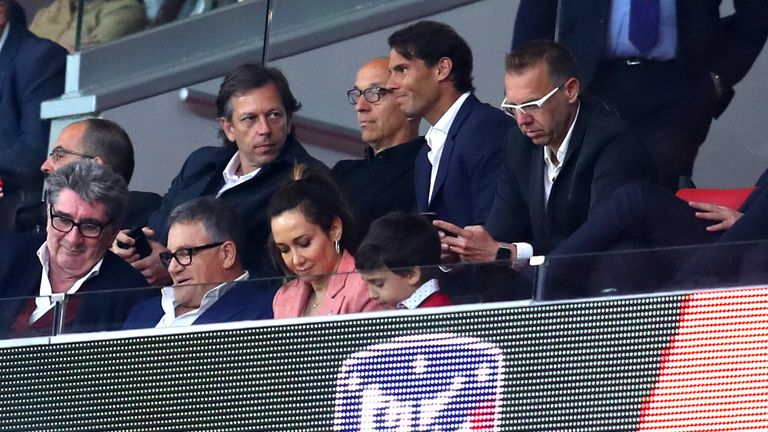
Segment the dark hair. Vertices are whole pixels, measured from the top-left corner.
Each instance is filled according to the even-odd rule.
[[[244,248],[244,229],[242,223],[233,209],[220,200],[210,196],[196,198],[181,204],[174,209],[169,216],[168,225],[170,227],[175,224],[200,222],[211,242],[232,241],[236,246],[238,261]]]
[[[410,60],[414,57],[425,62],[430,67],[434,66],[443,57],[450,58],[453,64],[450,76],[458,92],[462,93],[474,90],[472,74],[473,64],[473,57],[472,52],[467,43],[453,28],[446,24],[433,21],[421,21],[394,32],[388,39],[389,46],[406,59]]]
[[[422,272],[420,284],[437,276],[437,267],[440,263],[440,240],[437,230],[428,220],[420,215],[401,212],[392,212],[376,220],[371,224],[367,234],[361,243],[355,256],[356,267],[358,271],[373,271],[385,269],[401,276],[405,276],[411,273],[414,267],[420,267]]]
[[[553,84],[560,85],[571,78],[578,78],[578,69],[577,64],[571,52],[565,47],[551,40],[534,40],[523,44],[508,53],[505,60],[505,72],[520,73],[539,65],[543,64],[547,66],[548,73],[548,77]]]
[[[267,208],[267,215],[270,220],[289,210],[299,209],[308,221],[319,226],[327,234],[331,229],[333,221],[338,217],[342,224],[342,235],[339,241],[340,247],[354,255],[359,244],[359,237],[356,224],[350,210],[337,185],[326,171],[300,164],[295,166],[290,180],[274,193]],[[268,243],[270,255],[275,263],[284,268],[281,255],[271,234]]]
[[[125,180],[126,184],[130,183],[134,168],[134,152],[131,140],[125,130],[115,122],[106,119],[92,118],[83,121],[87,126],[80,140],[84,152],[89,155],[101,157],[106,165],[111,168]]]
[[[51,173],[45,181],[45,190],[48,204],[52,205],[57,202],[62,190],[67,189],[72,191],[88,203],[103,203],[110,226],[121,227],[124,219],[128,197],[128,191],[124,180],[109,167],[98,163],[90,159],[82,159],[65,165]]]
[[[281,71],[275,68],[246,63],[238,66],[227,74],[221,83],[216,101],[217,117],[232,121],[233,108],[231,101],[232,96],[241,93],[266,86],[271,83],[275,85],[280,96],[282,104],[289,119],[296,112],[300,110],[301,105],[294,96],[291,91],[287,80]],[[228,139],[223,131],[219,130],[219,136],[227,147],[236,148],[236,144]]]

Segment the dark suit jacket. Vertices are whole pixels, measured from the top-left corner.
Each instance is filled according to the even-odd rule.
[[[273,315],[272,310],[272,301],[276,290],[270,286],[266,286],[258,281],[250,280],[237,283],[200,316],[195,321],[193,325],[251,320],[271,319]],[[161,297],[153,297],[138,304],[132,309],[122,328],[124,329],[154,328],[164,314],[161,304]]]
[[[618,186],[635,181],[651,181],[655,175],[650,157],[624,123],[600,105],[581,99],[580,109],[561,171],[553,185],[549,200],[545,206],[543,147],[534,144],[517,129],[511,130],[507,136],[504,157],[504,165],[499,175],[499,182],[493,207],[485,228],[495,239],[508,242],[527,242],[532,244],[536,254],[545,254],[585,222],[592,206],[607,199]]]
[[[107,250],[98,275],[86,281],[81,287],[76,295],[81,298],[74,325],[66,331],[75,332],[118,330],[134,304],[150,294],[150,290],[126,290],[129,288],[146,287],[147,283],[143,276],[124,261]],[[42,267],[36,255],[36,251],[45,240],[44,235],[34,234],[14,234],[0,238],[0,298],[5,299],[0,302],[0,335],[9,331],[26,299],[4,300],[8,298],[38,296],[42,274]]]
[[[761,0],[734,0],[735,15],[720,19],[719,7],[722,0],[677,0],[678,40],[677,60],[681,67],[697,70],[702,74],[714,71],[720,75],[724,90],[716,114],[721,113],[733,97],[733,86],[745,76],[758,56],[768,36],[768,2]],[[606,39],[610,22],[610,0],[521,0],[514,27],[513,48],[527,41],[538,39],[554,39],[559,5],[560,9],[559,42],[571,50],[579,65],[582,81],[586,87],[591,83],[598,66],[605,59]],[[701,76],[701,85],[714,86],[708,76]]]
[[[428,202],[431,166],[427,157],[428,147],[424,146],[416,158],[415,167],[415,181],[417,208],[420,212],[435,212],[439,218],[460,226],[484,224],[487,218],[493,202],[493,193],[497,181],[498,171],[501,166],[504,138],[509,129],[515,127],[514,121],[500,110],[480,101],[471,93],[459,110],[449,130],[440,160],[431,202]]]
[[[296,139],[289,137],[281,154],[276,161],[262,168],[258,174],[248,181],[224,192],[220,198],[238,214],[244,225],[246,237],[243,263],[253,278],[279,276],[283,274],[271,264],[266,245],[270,229],[266,214],[266,208],[270,199],[279,186],[288,181],[290,173],[296,163],[300,163],[322,167],[322,163],[311,157]],[[223,147],[204,147],[195,151],[188,157],[179,173],[173,180],[169,191],[164,195],[160,208],[151,215],[148,224],[156,233],[155,239],[165,244],[168,230],[167,221],[172,210],[180,204],[201,196],[215,195],[224,183],[222,173],[225,167],[234,154],[236,150]]]
[[[42,183],[42,174],[39,169],[45,158],[49,137],[49,122],[40,119],[40,105],[43,101],[57,97],[63,93],[65,68],[66,50],[53,42],[37,37],[15,22],[11,22],[8,37],[0,53],[0,177],[5,183],[6,193],[12,193],[23,185],[28,187],[28,191],[40,190]]]

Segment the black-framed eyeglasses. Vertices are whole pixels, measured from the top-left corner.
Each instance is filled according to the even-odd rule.
[[[520,113],[532,116],[538,115],[542,109],[542,105],[563,86],[557,86],[547,94],[541,98],[537,100],[525,103],[519,105],[515,104],[507,103],[506,98],[504,98],[500,106],[501,110],[511,117],[516,118]]]
[[[57,161],[66,155],[72,155],[84,158],[91,159],[95,159],[95,156],[83,153],[81,153],[66,149],[60,146],[56,146],[58,147],[53,148],[49,154],[53,161]]]
[[[52,204],[49,208],[49,214],[52,227],[58,231],[65,233],[69,233],[73,228],[77,227],[82,236],[88,238],[98,238],[101,234],[104,228],[108,223],[103,224],[94,222],[76,222],[68,217],[56,214],[54,212]]]
[[[370,87],[363,90],[356,88],[347,91],[347,95],[349,100],[349,104],[356,105],[360,97],[363,96],[366,101],[370,103],[375,103],[379,101],[382,96],[392,92],[391,90],[377,86],[373,86],[375,87]]]
[[[186,248],[182,248],[174,252],[165,251],[160,253],[159,254],[162,264],[166,267],[170,267],[171,259],[175,259],[178,264],[182,266],[187,266],[191,264],[193,255],[200,251],[217,247],[223,244],[225,242],[215,242],[199,246]]]

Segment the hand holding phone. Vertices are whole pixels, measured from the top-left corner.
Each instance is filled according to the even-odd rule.
[[[140,258],[144,258],[152,254],[152,249],[147,238],[142,229],[142,227],[137,227],[130,230],[127,234],[130,237],[135,241],[134,245],[136,252]],[[132,246],[124,242],[116,241],[117,246],[123,249],[128,249]]]

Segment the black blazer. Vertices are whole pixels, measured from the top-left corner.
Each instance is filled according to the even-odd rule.
[[[242,262],[253,278],[281,276],[282,272],[273,266],[267,252],[267,241],[270,229],[266,214],[266,208],[270,199],[279,186],[288,181],[290,173],[296,163],[300,163],[322,167],[322,163],[311,157],[296,139],[289,137],[281,154],[276,161],[266,166],[253,178],[223,193],[220,198],[238,214],[245,228],[245,248]],[[173,180],[169,190],[162,199],[160,208],[150,216],[148,224],[156,233],[155,239],[166,245],[168,228],[167,223],[171,211],[180,204],[200,196],[215,195],[224,183],[222,174],[225,167],[235,153],[234,149],[222,147],[204,147],[195,151],[188,157],[179,173]]]
[[[600,105],[581,99],[581,104],[562,169],[553,185],[548,202],[545,207],[543,147],[536,145],[516,128],[510,131],[506,139],[505,151],[494,203],[486,228],[495,239],[508,242],[527,242],[532,244],[536,254],[545,254],[585,222],[592,207],[597,203],[607,199],[618,186],[635,181],[651,181],[655,174],[649,155],[625,123]]]
[[[17,188],[30,184],[35,185],[28,190],[39,190],[43,178],[39,168],[45,159],[49,136],[49,122],[40,119],[40,102],[60,96],[64,88],[66,50],[58,45],[48,40],[39,38],[31,33],[23,26],[11,21],[8,36],[0,54],[0,177],[5,183],[5,193],[13,192]]]
[[[719,10],[721,0],[677,0],[678,46],[676,58],[681,68],[687,69],[694,74],[698,72],[701,85],[713,86],[708,74],[712,70],[720,75],[723,87],[723,93],[716,113],[721,113],[733,97],[733,86],[745,76],[758,56],[768,36],[768,3],[764,0],[733,0],[735,13],[721,20]],[[521,0],[514,27],[513,48],[527,41],[538,39],[554,39],[559,5],[560,9],[559,41],[573,52],[581,73],[581,80],[585,87],[592,81],[598,65],[605,60],[606,36],[609,29],[611,0]]]
[[[84,282],[77,294],[81,298],[74,325],[67,331],[80,332],[118,330],[134,304],[153,293],[149,290],[126,290],[130,288],[147,287],[147,282],[143,276],[131,266],[108,250],[104,258],[99,274]],[[42,267],[36,255],[36,251],[45,240],[45,236],[38,234],[13,234],[0,237],[0,300],[0,329],[0,334],[5,335],[11,328],[26,299],[5,300],[9,298],[38,296],[42,274]]]
[[[484,224],[493,203],[493,193],[502,159],[504,137],[509,129],[516,126],[513,119],[494,107],[481,102],[471,93],[460,108],[450,128],[441,157],[431,202],[428,201],[431,169],[431,164],[427,158],[428,146],[424,145],[415,160],[415,182],[417,209],[421,212],[435,212],[439,218],[460,226]]]

